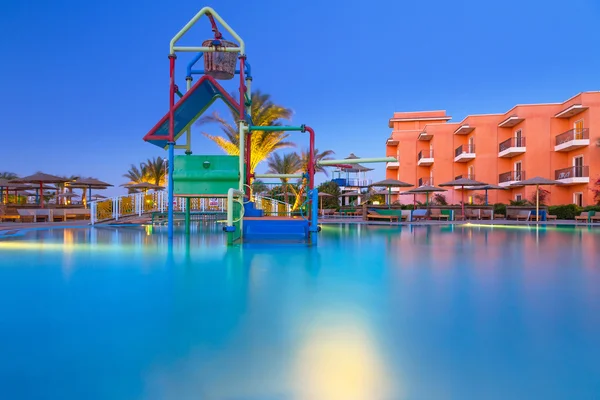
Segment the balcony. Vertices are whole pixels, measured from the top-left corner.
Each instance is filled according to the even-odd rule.
[[[418,153],[418,166],[429,166],[433,164],[434,162],[433,151],[431,150],[423,150]]]
[[[525,153],[526,147],[525,137],[514,137],[499,143],[499,150],[498,157],[505,158],[511,158],[521,154]]]
[[[572,167],[561,169],[555,171],[555,180],[567,185],[585,184],[589,183],[589,166],[576,166]]]
[[[386,140],[386,145],[389,146],[397,146],[399,143],[399,141],[391,136],[391,137]]]
[[[498,124],[498,127],[503,128],[511,128],[524,121],[524,118],[521,118],[515,115],[511,116],[510,116]]]
[[[475,175],[473,174],[462,174],[460,175],[456,175],[454,179],[456,180],[464,178],[467,179],[475,180]]]
[[[387,162],[386,165],[386,169],[399,169],[399,162]]]
[[[424,177],[418,179],[418,187],[426,185],[433,186],[434,186],[434,182],[433,177]]]
[[[457,162],[467,162],[472,160],[475,159],[475,146],[473,145],[462,145],[455,149],[455,156],[454,161]]]
[[[428,141],[432,140],[433,136],[432,134],[429,134],[425,131],[424,131],[420,133],[417,139],[420,141]]]
[[[499,175],[499,186],[507,187],[517,183],[520,181],[525,180],[526,175],[524,171],[520,170],[522,171],[511,171],[503,173]]]
[[[588,146],[589,146],[590,142],[589,135],[589,128],[582,129],[573,129],[556,136],[556,138],[554,150],[557,151],[565,152]]]
[[[457,135],[464,135],[468,134],[474,130],[475,128],[468,125],[461,125],[458,129],[454,131],[454,134]]]
[[[331,180],[336,183],[338,186],[343,187],[351,187],[353,188],[366,187],[372,184],[372,179],[361,179],[351,178],[347,179],[343,178],[335,178]]]

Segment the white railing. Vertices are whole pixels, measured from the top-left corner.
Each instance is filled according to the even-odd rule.
[[[156,212],[167,212],[168,208],[168,193],[165,191],[157,191],[149,194],[138,193],[119,196],[90,202],[90,218],[92,224],[112,220],[118,221],[120,218],[132,216],[141,216],[145,213]],[[288,216],[291,214],[291,205],[275,199],[259,196],[255,198],[256,204],[256,208],[263,210],[265,215]],[[190,201],[190,211],[205,212],[227,212],[227,198],[192,198]],[[174,206],[173,210],[177,212],[186,212],[186,199],[178,197],[174,199]]]

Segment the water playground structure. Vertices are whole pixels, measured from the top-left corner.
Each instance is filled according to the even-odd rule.
[[[251,84],[253,79],[244,41],[211,7],[204,7],[171,39],[168,55],[170,66],[169,110],[145,136],[143,140],[168,151],[168,194],[167,229],[169,238],[173,238],[175,198],[185,198],[185,232],[190,233],[190,204],[192,198],[227,198],[227,216],[223,230],[228,234],[228,243],[251,242],[299,241],[309,244],[317,244],[318,193],[315,187],[315,131],[309,126],[254,126],[251,116]],[[307,171],[295,174],[255,174],[250,168],[252,133],[259,132],[293,131],[309,134],[309,161]],[[192,155],[191,126],[219,98],[237,114],[237,126],[239,134],[239,155]],[[266,216],[263,210],[257,208],[252,196],[251,181],[255,179],[301,179],[306,187],[306,197],[299,216]],[[203,41],[201,46],[185,46],[177,44],[203,16],[209,20],[213,34],[212,38]],[[186,67],[186,92],[181,93],[175,79],[177,53],[191,52],[196,54]],[[319,161],[320,166],[343,166],[348,164],[398,161],[391,157]],[[238,99],[233,97],[220,85],[219,80],[231,80],[239,76]],[[232,41],[224,39],[217,22],[232,36]],[[195,65],[203,58],[204,69],[195,69]],[[185,150],[185,154],[175,155],[175,150]],[[194,76],[201,76],[194,84]]]

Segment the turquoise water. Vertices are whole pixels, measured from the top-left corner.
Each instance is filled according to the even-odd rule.
[[[0,240],[0,399],[199,399],[242,400],[307,399],[311,400],[426,399],[587,399],[600,397],[600,230],[587,228],[391,227],[341,226],[323,226],[318,247],[224,247],[224,234],[207,226],[188,240],[178,235],[171,250],[163,233],[134,227],[32,231]]]

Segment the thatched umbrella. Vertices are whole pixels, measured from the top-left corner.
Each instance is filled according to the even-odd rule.
[[[536,222],[539,222],[539,186],[550,185],[562,185],[562,183],[558,181],[548,179],[541,177],[536,177],[525,180],[517,182],[510,186],[536,186]]]
[[[388,179],[374,183],[368,186],[375,187],[387,187],[388,189],[388,193],[387,202],[389,206],[391,196],[392,192],[391,194],[392,187],[411,187],[415,185],[413,185],[399,180],[393,179]]]
[[[67,183],[66,187],[84,189],[88,189],[88,197],[92,198],[91,197],[92,193],[92,189],[99,190],[103,190],[114,185],[99,180],[94,178],[79,178],[75,180]]]
[[[446,182],[439,185],[439,186],[444,187],[462,187],[461,198],[461,203],[462,215],[465,216],[464,203],[464,190],[465,186],[484,186],[488,184],[485,183],[466,178],[460,178],[452,181]]]
[[[485,190],[485,204],[487,207],[488,203],[488,190],[506,190],[507,188],[502,186],[490,184],[486,184],[488,185],[480,186],[476,186],[468,188],[465,189],[468,190]]]
[[[433,186],[428,185],[424,185],[401,193],[399,194],[403,195],[407,195],[411,194],[415,195],[415,204],[416,202],[416,194],[421,194],[425,193],[426,195],[426,206],[428,206],[429,193],[438,192],[444,192],[448,190],[441,188],[440,188]]]
[[[63,183],[69,180],[66,178],[56,176],[39,172],[38,173],[28,176],[11,180],[10,183],[25,183],[38,184],[40,192],[40,207],[44,209],[43,192],[43,185],[46,183]]]

